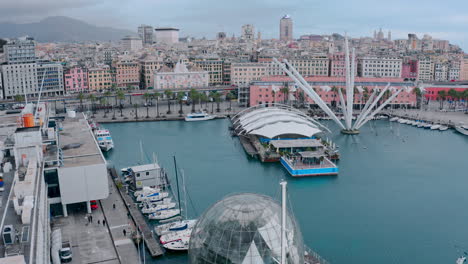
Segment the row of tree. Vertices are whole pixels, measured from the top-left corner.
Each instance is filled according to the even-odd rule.
[[[451,108],[455,108],[460,105],[464,103],[464,108],[468,108],[468,88],[463,91],[458,91],[454,89],[451,89],[447,91],[443,90],[438,91],[437,97],[439,101],[440,105],[440,109],[443,109],[444,103],[448,100],[450,103],[449,107]]]

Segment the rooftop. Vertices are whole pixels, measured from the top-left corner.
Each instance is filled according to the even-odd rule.
[[[309,147],[321,147],[324,145],[317,139],[295,139],[291,140],[271,140],[270,143],[272,145],[276,148],[288,148]]]
[[[63,167],[74,167],[106,163],[97,144],[88,123],[83,114],[79,114],[76,118],[67,118],[62,122],[63,130],[59,132],[60,143],[60,147],[63,151]]]
[[[135,166],[131,167],[132,171],[136,172],[147,171],[151,170],[160,169],[160,166],[158,164],[154,163],[150,164],[148,164]]]

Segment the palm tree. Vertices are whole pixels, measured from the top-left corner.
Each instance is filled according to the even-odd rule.
[[[158,92],[154,92],[152,96],[156,99],[156,106],[157,116],[155,117],[159,118],[160,117],[159,110],[159,99],[161,96],[162,95]]]
[[[99,103],[101,107],[104,106],[104,108],[107,102],[106,98],[102,97],[99,98]],[[107,116],[107,109],[105,109],[104,114],[104,116],[102,117],[106,118]]]
[[[438,96],[437,96],[439,100],[440,106],[440,110],[444,109],[443,108],[444,102],[446,98],[447,94],[448,93],[444,90],[440,90],[439,92],[438,90]]]
[[[126,99],[125,98],[125,93],[123,91],[119,90],[116,94],[116,98],[119,99],[119,103],[120,113],[121,117],[123,117],[123,111],[122,111],[123,109],[122,100]]]
[[[179,103],[180,107],[179,112],[179,116],[182,117],[183,111],[182,107],[183,105],[183,99],[185,96],[186,95],[182,92],[178,92],[177,95],[177,99]]]
[[[232,109],[232,101],[235,97],[230,91],[226,96],[226,98],[229,102],[229,106],[228,111],[231,111]]]
[[[109,91],[105,91],[103,95],[105,96],[107,102],[107,106],[108,106],[105,111],[106,113],[110,112],[108,110],[109,105],[110,107],[110,102],[109,97],[113,94]]]
[[[211,113],[215,112],[214,111],[214,107],[215,99],[214,99],[216,95],[217,92],[216,91],[212,91],[208,94],[210,95],[208,96],[211,102],[212,108]]]
[[[465,112],[468,111],[468,89],[465,89],[462,93],[462,97],[464,98],[465,102]]]
[[[165,90],[164,93],[167,99],[168,103],[168,109],[167,114],[171,114],[172,113],[170,107],[171,100],[173,95],[173,92],[170,90]]]
[[[85,99],[85,95],[81,92],[80,92],[77,97],[80,101],[80,110],[82,113],[83,109],[83,100]]]
[[[15,103],[16,102],[20,102],[24,101],[24,96],[22,95],[15,95],[14,98]]]
[[[276,103],[276,94],[275,90],[272,90],[273,104]]]
[[[191,112],[193,113],[197,110],[195,110],[195,106],[196,100],[200,98],[200,95],[197,90],[196,90],[192,88],[189,92],[189,96],[192,102],[192,108]]]
[[[143,98],[145,99],[145,103],[147,112],[146,118],[149,118],[149,107],[148,100],[150,100],[152,96],[150,93],[147,92],[143,94]]]
[[[92,106],[91,105],[92,111],[92,118],[96,117],[95,116],[95,107],[94,103],[97,99],[96,98],[93,94],[90,94],[88,97],[88,98],[91,102]]]
[[[448,92],[448,96],[450,97],[452,108],[454,108],[454,103],[456,98],[457,100],[458,94],[456,90],[452,88],[452,90],[451,88]]]
[[[280,90],[284,97],[283,103],[286,104],[288,100],[289,90],[290,89],[286,86],[284,86],[284,87],[280,89]]]
[[[416,95],[416,104],[417,102],[416,106],[418,110],[419,109],[421,108],[421,101],[422,97],[421,99],[422,94],[421,89],[419,87],[415,87],[412,91],[413,94]]]
[[[209,108],[208,107],[208,104],[209,98],[207,94],[203,92],[204,93],[199,93],[198,96],[199,101],[200,105],[200,108],[204,107],[202,106],[202,102],[205,102],[205,109]]]
[[[214,98],[214,102],[216,102],[217,108],[216,107],[216,112],[220,112],[220,104],[221,94],[219,92],[215,91],[213,95],[214,95],[213,100]]]
[[[136,104],[133,105],[135,109],[135,119],[138,120],[138,104],[134,103]]]

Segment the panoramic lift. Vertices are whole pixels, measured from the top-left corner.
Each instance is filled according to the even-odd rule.
[[[359,129],[376,115],[396,97],[403,89],[396,90],[388,99],[375,109],[374,109],[379,101],[390,87],[390,83],[382,90],[374,89],[372,93],[361,112],[357,117],[353,124],[353,120],[354,88],[355,78],[354,74],[355,70],[355,51],[353,47],[350,64],[349,46],[347,36],[345,39],[345,52],[346,74],[346,98],[339,89],[340,105],[344,118],[344,122],[341,121],[329,107],[289,62],[284,58],[283,63],[279,62],[275,57],[273,61],[280,66],[283,71],[291,78],[295,81],[296,85],[306,93],[335,123],[339,125],[343,134],[359,134]]]

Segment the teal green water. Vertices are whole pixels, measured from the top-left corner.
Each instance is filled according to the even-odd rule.
[[[285,178],[288,182],[290,203],[301,228],[305,243],[332,263],[454,263],[460,252],[454,247],[457,245],[468,249],[468,138],[451,131],[442,132],[426,130],[383,120],[367,124],[358,136],[346,136],[335,133],[332,137],[341,150],[340,173],[338,177],[328,177],[295,179],[289,176],[280,164],[263,164],[247,157],[238,140],[229,135],[229,120],[215,120],[204,122],[184,122],[178,121],[107,124],[117,145],[107,156],[110,165],[120,168],[141,163],[140,140],[147,156],[151,156],[153,152],[158,156],[159,163],[173,175],[172,155],[176,155],[179,165],[185,172],[188,190],[196,208],[196,212],[189,207],[189,214],[195,216],[228,194],[240,192],[257,192],[279,198],[279,180]],[[158,259],[157,263],[185,263],[185,255],[177,254]],[[332,123],[327,123],[331,129],[338,131]]]

